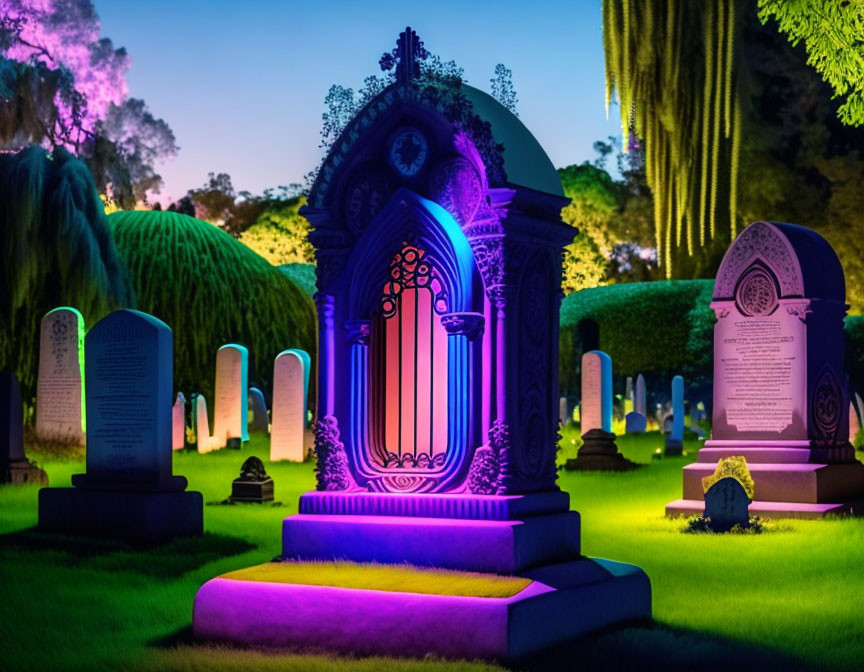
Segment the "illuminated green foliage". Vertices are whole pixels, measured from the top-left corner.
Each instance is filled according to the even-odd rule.
[[[257,217],[254,223],[239,236],[240,241],[275,266],[294,263],[315,264],[314,250],[308,239],[309,223],[305,218],[298,214],[299,208],[306,204],[305,197],[299,196],[283,200],[275,200],[268,204]]]
[[[134,306],[134,295],[112,240],[104,209],[91,175],[84,163],[59,147],[50,156],[44,149],[32,146],[16,154],[0,154],[0,315],[0,368],[14,372],[20,381],[25,408],[33,409],[38,371],[40,324],[45,313],[59,306],[70,306],[82,312],[87,328],[117,307]]]
[[[272,382],[272,363],[277,354],[287,348],[301,348],[315,355],[315,311],[311,299],[285,274],[219,228],[186,215],[167,211],[121,211],[108,216],[114,238],[136,288],[139,309],[152,314],[166,322],[173,329],[175,359],[174,374],[175,388],[187,394],[201,392],[212,405],[216,354],[219,347],[230,342],[246,345],[250,352],[250,381],[267,390]]]
[[[776,21],[781,32],[787,34],[790,42],[795,45],[803,41],[808,55],[807,63],[812,66],[833,89],[835,98],[846,98],[837,111],[838,118],[845,124],[852,126],[864,125],[864,3],[860,0],[847,1],[833,0],[758,0],[759,17],[763,24],[772,18]]]

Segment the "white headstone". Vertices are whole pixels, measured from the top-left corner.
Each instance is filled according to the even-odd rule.
[[[559,400],[559,419],[562,426],[567,425],[569,419],[567,399],[566,397],[561,397]]]
[[[612,369],[611,359],[606,353],[599,351],[589,351],[582,356],[581,365],[582,370],[581,381],[582,385],[581,396],[581,431],[583,435],[591,430],[596,429],[611,433],[612,429]]]
[[[220,446],[224,446],[229,438],[238,438],[244,441],[248,441],[248,351],[243,345],[229,344],[221,347],[217,353],[213,440]]]
[[[83,445],[85,432],[84,401],[84,321],[80,313],[72,308],[57,308],[44,315],[41,326],[36,415],[36,432],[39,439]]]
[[[305,459],[304,436],[305,415],[304,379],[305,375],[303,358],[295,351],[288,350],[278,354],[274,364],[270,461],[285,460],[301,462]]]
[[[217,448],[210,434],[209,421],[207,407],[205,397],[200,394],[193,394],[191,398],[191,428],[197,448],[198,453],[206,453]]]
[[[108,315],[92,328],[86,338],[87,357],[86,366],[87,418],[88,431],[86,456],[87,476],[73,477],[73,484],[79,485],[94,481],[120,490],[131,485],[156,489],[183,489],[186,482],[184,478],[172,476],[172,422],[173,342],[171,329],[155,317],[133,310],[118,310]]]
[[[634,406],[634,410],[642,414],[647,416],[646,388],[645,384],[645,380],[642,374],[639,374],[636,380]]]
[[[248,395],[249,399],[249,411],[250,415],[249,430],[269,432],[269,422],[266,404],[264,396],[260,389],[250,386]]]
[[[172,446],[173,450],[182,450],[185,446],[186,423],[185,420],[185,407],[186,401],[184,396],[181,391],[177,395],[172,412]]]

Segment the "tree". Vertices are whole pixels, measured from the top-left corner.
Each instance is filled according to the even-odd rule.
[[[764,24],[773,18],[777,23],[779,31],[786,34],[793,47],[803,40],[808,56],[807,63],[813,67],[832,88],[835,98],[847,96],[836,112],[844,125],[857,126],[864,124],[864,2],[859,1],[817,0],[758,0],[759,18]]]
[[[239,236],[239,240],[275,266],[297,263],[315,264],[314,250],[308,239],[309,221],[297,213],[305,203],[305,197],[296,196],[285,199],[274,198],[269,200],[252,225]]]
[[[93,172],[100,192],[109,194],[127,207],[151,191],[158,193],[161,180],[153,168],[155,161],[175,156],[177,149],[174,137],[166,123],[151,116],[143,101],[129,98],[125,76],[131,62],[124,48],[115,49],[109,38],[100,38],[100,23],[90,0],[3,0],[0,17],[0,92],[0,149],[14,152],[33,142],[49,149],[64,147],[86,161]]]
[[[493,79],[490,79],[492,96],[505,107],[518,117],[518,113],[517,109],[518,99],[516,91],[512,81],[512,71],[500,63],[495,66]]]

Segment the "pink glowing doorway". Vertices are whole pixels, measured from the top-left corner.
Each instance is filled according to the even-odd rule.
[[[444,464],[448,440],[448,334],[441,322],[440,312],[446,311],[446,298],[432,260],[420,249],[406,243],[391,263],[390,276],[384,288],[380,312],[372,321],[372,354],[370,365],[373,388],[370,413],[373,423],[372,455],[375,461],[386,469],[436,468]]]

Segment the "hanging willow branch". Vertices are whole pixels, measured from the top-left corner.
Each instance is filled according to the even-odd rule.
[[[722,231],[736,232],[737,178],[741,113],[735,74],[735,0],[603,0],[603,34],[606,63],[606,107],[615,93],[619,102],[625,152],[632,133],[644,141],[646,176],[654,198],[655,239],[660,263],[671,278],[674,253],[685,247],[690,256]],[[728,209],[724,204],[723,195],[728,193]]]

